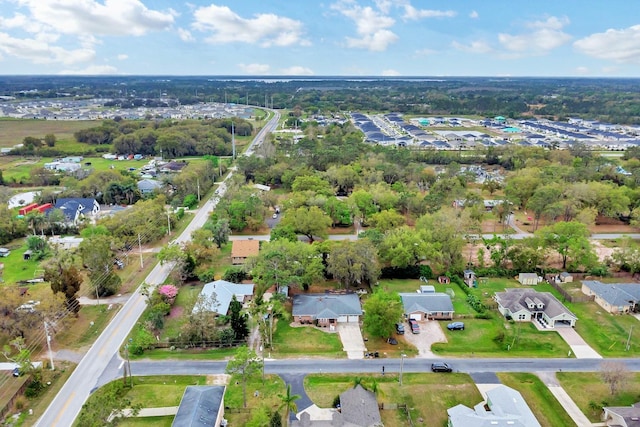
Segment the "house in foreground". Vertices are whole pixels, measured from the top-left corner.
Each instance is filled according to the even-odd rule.
[[[614,314],[620,314],[632,312],[637,310],[640,299],[640,284],[636,283],[623,283],[607,284],[597,281],[583,281],[581,290],[585,295],[594,296],[594,301],[601,307],[608,312]]]
[[[640,401],[630,406],[622,407],[603,407],[603,414],[602,419],[608,427],[636,427],[640,426]]]
[[[472,409],[460,404],[447,410],[449,420],[448,427],[479,427],[498,426],[529,427],[540,427],[540,424],[522,396],[519,392],[509,387],[500,385],[486,393],[487,397],[486,402],[482,402],[478,404]]]
[[[173,422],[171,427],[195,427],[208,426],[217,427],[227,425],[223,418],[224,414],[224,400],[225,386],[187,386],[182,398]]]
[[[234,295],[240,303],[244,303],[252,299],[254,290],[254,284],[237,284],[223,280],[219,280],[205,284],[199,296],[205,299],[206,303],[204,307],[200,307],[197,303],[192,310],[197,311],[201,309],[212,311],[222,316],[227,315],[229,310],[230,304]],[[215,304],[212,302],[213,296],[215,299]]]
[[[357,294],[337,294],[324,293],[320,294],[304,294],[294,295],[292,313],[295,322],[303,324],[315,324],[318,326],[334,328],[337,323],[349,322],[350,323],[359,322],[363,313],[362,310],[360,300]]]
[[[299,416],[300,420],[297,420],[291,423],[291,427],[381,427],[383,426],[379,409],[375,394],[365,389],[360,384],[355,387],[347,390],[340,395],[340,409],[333,413],[332,420],[311,420],[311,415],[307,412],[302,412]]]
[[[578,318],[570,311],[552,294],[548,292],[538,292],[532,289],[514,288],[510,288],[495,294],[495,301],[497,302],[499,312],[504,316],[518,322],[536,322],[540,328],[554,328],[560,326],[574,326]]]
[[[415,293],[400,293],[404,311],[405,317],[419,321],[424,320],[449,320],[453,318],[454,310],[451,298],[448,294],[436,292],[426,292],[422,289]]]

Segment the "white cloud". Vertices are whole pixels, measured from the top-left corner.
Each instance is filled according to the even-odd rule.
[[[28,60],[36,64],[41,64],[60,63],[68,65],[92,60],[95,56],[95,50],[84,48],[69,50],[49,43],[57,41],[57,36],[44,33],[34,38],[15,38],[6,33],[0,33],[0,52],[10,56]]]
[[[377,11],[369,7],[363,7],[349,1],[343,1],[331,5],[332,9],[337,11],[346,17],[352,20],[356,25],[356,31],[361,38],[347,37],[347,47],[362,48],[374,51],[382,51],[386,50],[388,46],[398,40],[398,36],[387,28],[395,25],[395,20],[391,17]]]
[[[501,33],[498,36],[498,40],[503,47],[512,53],[532,55],[540,55],[565,44],[571,40],[571,36],[561,30],[570,22],[567,18],[559,18],[552,16],[543,21],[537,21],[526,23],[525,27],[531,31],[516,35]]]
[[[128,55],[126,54],[119,54],[118,56],[117,54],[117,59],[121,61],[128,59]]]
[[[269,74],[270,68],[269,64],[256,64],[258,63],[248,64],[241,63],[237,66],[245,73],[254,75]]]
[[[493,49],[490,44],[483,40],[476,40],[466,44],[456,41],[452,42],[452,46],[456,49],[464,52],[482,54],[492,53],[494,49]]]
[[[382,70],[382,76],[399,76],[402,74],[396,70],[392,69]]]
[[[394,2],[390,0],[374,0],[374,2],[376,6],[382,13],[387,14],[390,12],[392,6],[394,6]]]
[[[190,31],[182,28],[178,28],[178,34],[181,40],[187,42],[191,42],[195,40]]]
[[[166,30],[173,24],[176,13],[171,10],[164,12],[148,9],[140,0],[106,0],[102,3],[94,0],[18,0],[19,4],[28,8],[31,14],[30,18],[51,28],[60,33],[66,34],[117,35],[115,36],[127,35],[140,36],[152,31]]]
[[[610,60],[622,63],[635,62],[640,62],[640,25],[635,25],[627,28],[616,30],[611,28],[602,33],[596,33],[574,42],[573,46],[582,53],[596,58]]]
[[[109,65],[92,65],[82,69],[77,69],[63,70],[57,74],[78,75],[109,75],[117,73],[117,68]]]
[[[469,18],[475,19],[479,18],[479,15],[477,11],[474,10],[469,13]]]
[[[451,10],[441,10],[421,9],[417,9],[409,4],[404,4],[404,13],[403,18],[406,20],[417,20],[425,18],[439,18],[452,17],[456,16],[456,12]]]
[[[314,72],[309,68],[301,66],[293,66],[283,69],[281,69],[281,74],[286,75],[314,75]]]
[[[207,7],[199,7],[194,13],[194,21],[191,26],[196,30],[212,34],[206,40],[211,43],[223,43],[240,42],[252,44],[259,44],[265,47],[273,46],[310,45],[309,41],[303,38],[303,26],[302,22],[273,14],[257,14],[251,19],[247,19],[238,15],[226,6],[218,6],[213,4]]]
[[[590,71],[588,67],[582,66],[578,66],[575,70],[576,74],[582,75],[586,75],[590,73]]]

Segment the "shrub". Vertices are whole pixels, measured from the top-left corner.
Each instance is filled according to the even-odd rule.
[[[470,294],[468,296],[467,294],[466,302],[478,313],[485,313],[486,311],[486,307],[477,296]]]
[[[175,302],[175,299],[179,291],[177,287],[173,285],[163,285],[159,287],[158,292],[161,297],[163,301],[171,305]]]
[[[226,270],[223,276],[223,280],[235,283],[240,283],[247,278],[247,274],[242,267],[231,267]]]
[[[187,195],[186,195],[183,201],[184,206],[185,206],[191,209],[195,208],[198,204],[198,200],[196,196],[193,194],[189,194]]]
[[[425,277],[427,279],[433,279],[434,277],[433,271],[429,265],[420,265],[419,269],[421,277]]]
[[[333,400],[332,405],[333,408],[338,408],[340,405],[340,396],[338,395],[336,395]]]
[[[185,210],[183,208],[179,208],[176,212],[176,218],[178,221],[182,219],[183,218],[185,214]]]
[[[215,270],[212,266],[207,268],[201,269],[196,269],[196,273],[199,280],[206,283],[209,282],[213,281],[215,276]]]

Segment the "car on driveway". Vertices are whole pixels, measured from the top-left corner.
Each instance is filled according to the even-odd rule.
[[[395,328],[396,328],[396,332],[398,335],[402,335],[405,333],[405,329],[403,324],[401,323],[396,323]]]
[[[409,319],[408,321],[411,328],[412,333],[414,334],[418,334],[420,333],[420,329],[418,324],[416,320],[412,319]]]
[[[432,363],[431,368],[432,372],[444,372],[448,373],[452,372],[452,368],[451,367],[448,363],[442,362],[434,362],[436,363]]]
[[[465,328],[464,322],[452,322],[447,325],[447,329],[450,330],[464,330]]]

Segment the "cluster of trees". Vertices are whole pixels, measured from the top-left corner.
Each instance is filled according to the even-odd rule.
[[[77,131],[74,135],[76,141],[92,145],[113,144],[114,151],[118,154],[126,154],[161,155],[167,158],[174,158],[187,156],[220,155],[227,156],[232,154],[232,119],[209,119],[211,120],[169,120],[157,121],[141,120],[137,121],[115,120],[106,120],[99,126]],[[236,134],[242,136],[248,136],[252,134],[253,128],[250,122],[242,119],[233,119],[233,124]]]

